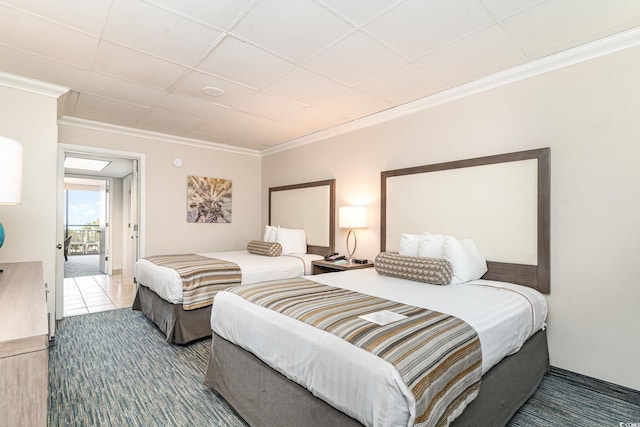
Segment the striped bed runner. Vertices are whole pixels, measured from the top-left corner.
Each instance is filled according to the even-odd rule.
[[[394,365],[416,400],[415,426],[448,426],[476,396],[480,388],[482,358],[479,338],[475,330],[465,322],[455,317],[426,309],[415,307],[352,291],[323,285],[304,278],[295,278],[233,287],[227,290],[250,302],[278,312],[334,334],[350,343],[368,351]],[[385,309],[409,317],[383,326],[361,319],[360,315],[377,312]]]
[[[183,282],[183,310],[191,310],[211,305],[216,292],[241,283],[242,275],[239,267],[236,263],[194,254],[181,254],[177,255],[161,255],[144,258],[157,265],[174,269],[180,276]]]

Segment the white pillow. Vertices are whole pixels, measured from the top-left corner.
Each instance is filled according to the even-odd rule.
[[[413,234],[403,233],[400,238],[399,255],[418,256],[418,251],[420,239],[425,235],[422,234]]]
[[[421,257],[430,258],[443,258],[444,245],[445,239],[445,235],[439,234],[432,234],[425,233],[419,242],[418,251],[417,256]]]
[[[487,271],[486,259],[483,257],[474,241],[469,239],[460,240],[448,235],[445,238],[443,248],[443,257],[451,264],[453,272],[451,284],[458,284],[478,279],[484,275]]]
[[[263,241],[272,243],[276,242],[277,227],[268,225],[265,226],[265,231],[263,239]]]
[[[290,229],[278,227],[277,229],[276,242],[282,246],[282,254],[303,254],[307,253],[306,234],[304,230],[300,229]]]

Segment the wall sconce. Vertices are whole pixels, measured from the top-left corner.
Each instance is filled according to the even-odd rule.
[[[349,228],[349,230],[346,241],[348,254],[348,259],[349,263],[353,263],[353,255],[357,247],[357,238],[354,229],[359,228],[367,228],[367,208],[363,206],[349,206],[339,208],[339,228]],[[350,249],[350,238],[353,233],[353,250]]]
[[[0,205],[21,205],[23,156],[23,145],[14,140],[0,136]],[[5,241],[5,231],[3,226],[0,222],[0,249]],[[0,267],[0,272],[4,271]]]

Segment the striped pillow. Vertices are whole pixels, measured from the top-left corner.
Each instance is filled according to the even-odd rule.
[[[452,274],[452,268],[450,263],[446,260],[438,258],[431,258],[403,255],[393,252],[380,252],[375,259],[375,267],[378,273],[382,275],[391,276],[416,281],[439,285],[446,285],[451,282]]]
[[[273,242],[268,242],[256,240],[253,240],[248,243],[247,248],[248,251],[253,254],[259,255],[272,256],[270,257],[280,256],[282,252],[282,247],[279,243]]]

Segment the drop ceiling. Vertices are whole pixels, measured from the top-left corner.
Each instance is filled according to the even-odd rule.
[[[185,1],[181,0],[0,0],[0,71],[71,88],[64,100],[61,115],[76,119],[162,133],[203,142],[260,151],[446,91],[511,68],[521,66],[640,26],[640,2],[634,0],[220,0]],[[206,95],[204,87],[217,96]]]

